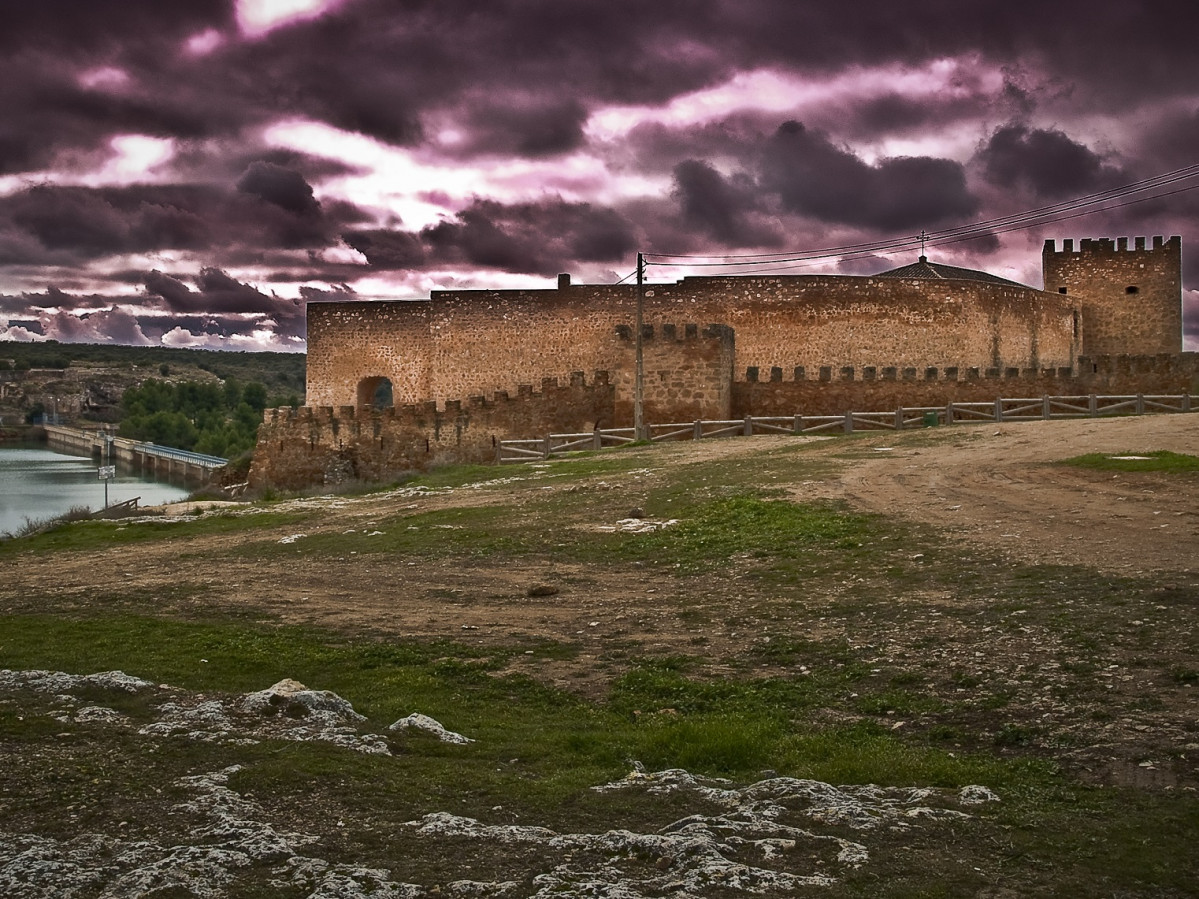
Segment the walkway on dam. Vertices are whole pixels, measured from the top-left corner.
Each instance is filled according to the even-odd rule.
[[[44,425],[48,443],[51,448],[77,455],[84,455],[99,459],[104,464],[127,464],[141,471],[165,478],[178,477],[189,483],[207,483],[212,477],[213,473],[227,464],[228,459],[114,436],[109,430],[103,428],[86,430],[57,425]]]

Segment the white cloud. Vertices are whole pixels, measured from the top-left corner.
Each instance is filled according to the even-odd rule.
[[[335,5],[335,0],[237,0],[237,15],[243,31],[248,34],[257,36],[293,21],[313,18]]]

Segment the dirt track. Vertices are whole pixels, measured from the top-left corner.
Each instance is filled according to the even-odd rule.
[[[871,439],[873,456],[850,466],[827,488],[829,496],[843,498],[856,507],[930,523],[952,537],[996,546],[1012,557],[1028,561],[1086,565],[1123,573],[1152,570],[1199,573],[1199,486],[1193,478],[1182,479],[1160,474],[1114,474],[1051,464],[1062,459],[1090,453],[1133,453],[1161,450],[1193,454],[1199,452],[1199,415],[1165,415],[1092,421],[1043,421],[963,428],[953,438],[942,432],[932,446],[914,446]]]
[[[242,534],[136,544],[119,549],[4,560],[0,604],[13,611],[39,605],[48,593],[68,608],[130,596],[150,597],[155,610],[193,614],[211,610],[259,612],[281,621],[373,633],[495,641],[518,639],[582,640],[599,648],[601,638],[624,640],[648,652],[680,651],[702,633],[715,657],[737,650],[737,632],[679,621],[678,607],[703,601],[716,619],[722,607],[754,601],[749,584],[645,578],[639,569],[511,559],[501,566],[425,559],[418,563],[385,556],[256,560],[228,554],[241,540],[280,540],[291,533],[286,527]],[[1022,561],[1084,565],[1118,573],[1157,572],[1185,585],[1199,580],[1199,477],[1156,474],[1110,474],[1051,464],[1055,461],[1089,452],[1199,451],[1199,415],[1165,415],[1140,418],[964,426],[901,434],[864,435],[853,441],[819,439],[803,455],[833,462],[832,473],[814,482],[810,474],[770,481],[800,499],[842,499],[852,507],[925,523],[958,540]],[[302,526],[333,532],[368,528],[391,515],[455,506],[502,504],[531,517],[544,490],[524,482],[508,488],[302,500],[291,505],[320,511],[320,521]],[[648,468],[602,478],[598,524],[613,523],[641,501],[660,466],[719,459],[744,470],[755,465],[754,456],[795,444],[795,437],[760,437],[676,444],[644,451]],[[572,585],[567,595],[528,599],[526,587],[547,577]],[[497,477],[532,474],[525,468],[496,469]]]

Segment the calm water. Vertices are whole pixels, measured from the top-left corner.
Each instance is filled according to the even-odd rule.
[[[94,510],[102,509],[106,500],[104,482],[98,480],[97,463],[89,458],[61,454],[39,447],[0,447],[0,533],[11,532],[23,526],[26,518],[43,519],[67,512],[74,506],[87,506]],[[152,480],[118,468],[117,477],[108,482],[108,501],[110,505],[138,497],[143,505],[152,505],[184,498],[190,492],[182,487]]]

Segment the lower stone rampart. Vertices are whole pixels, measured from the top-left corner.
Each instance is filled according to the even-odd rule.
[[[350,406],[268,410],[261,428],[250,476],[251,486],[289,488],[356,481],[386,481],[408,472],[445,464],[493,462],[498,441],[631,425],[631,412],[617,401],[616,380],[599,371],[589,384],[582,373],[574,373],[566,386],[545,378],[539,391],[523,385],[514,397],[504,393],[445,403],[442,409],[432,402],[380,410]],[[983,402],[1014,397],[1199,393],[1199,353],[1081,357],[1075,369],[944,369],[889,366],[804,369],[760,371],[752,368],[728,385],[729,413],[719,417],[815,415],[888,411],[901,407],[941,406],[951,402]],[[729,358],[729,335],[720,330],[700,335],[685,333],[677,344],[671,331],[654,363],[664,365],[674,350],[698,338],[702,357],[724,384]],[[695,421],[693,402],[684,396],[677,408],[661,407],[648,423]]]
[[[492,462],[496,457],[496,442],[506,438],[612,426],[614,392],[605,373],[598,373],[589,385],[581,372],[572,374],[569,385],[559,385],[556,379],[544,379],[539,392],[523,385],[513,397],[502,391],[489,398],[473,397],[466,402],[449,401],[439,410],[434,402],[383,409],[349,406],[267,410],[260,429],[249,480],[252,487],[272,486],[287,489],[360,480],[374,482],[391,480],[405,473],[447,464]]]
[[[999,369],[922,368],[887,366],[852,368],[821,367],[813,373],[797,367],[785,381],[783,371],[777,367],[766,374],[750,368],[743,379],[733,382],[733,416],[835,415],[850,411],[887,411],[901,407],[940,406],[952,402],[986,402],[1001,397],[1033,397],[1047,395],[1130,394],[1199,394],[1199,353],[1080,357],[1077,367],[1039,370],[1010,368]]]

